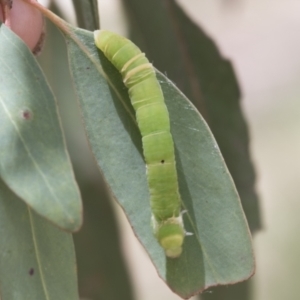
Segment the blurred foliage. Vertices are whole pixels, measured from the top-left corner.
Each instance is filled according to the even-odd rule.
[[[79,27],[89,30],[94,30],[99,29],[100,25],[99,19],[98,8],[98,1],[96,0],[73,0],[73,2],[77,18],[77,22]]]
[[[204,292],[200,297],[201,300],[250,300],[251,298],[251,281],[247,281],[245,282],[240,283],[233,285],[235,286],[223,286],[215,287],[211,289]]]
[[[78,267],[79,287],[80,295],[87,298],[96,299],[106,299],[110,300],[119,299],[129,300],[133,299],[130,283],[121,252],[121,246],[115,218],[111,205],[109,196],[104,186],[104,183],[98,175],[94,182],[84,182],[84,180],[80,180],[80,187],[85,207],[84,218],[84,224],[82,228],[78,233],[74,235],[74,239],[76,250]]]
[[[122,255],[117,226],[113,210],[111,206],[111,198],[93,159],[86,141],[85,133],[81,123],[76,96],[73,89],[68,66],[68,59],[66,53],[65,42],[58,30],[49,22],[47,26],[47,38],[45,48],[39,60],[58,99],[62,121],[66,136],[68,148],[73,164],[77,181],[80,187],[84,205],[84,224],[80,231],[74,235],[75,247],[78,267],[80,295],[95,300],[108,300],[121,299],[130,300],[134,299],[132,294],[130,281]]]
[[[159,70],[166,73],[169,78],[174,81],[180,90],[194,103],[208,123],[217,141],[230,172],[236,184],[249,225],[252,233],[259,229],[261,225],[258,200],[255,188],[255,175],[249,152],[249,136],[247,126],[240,105],[241,96],[236,76],[230,62],[222,57],[214,42],[199,26],[195,24],[173,0],[154,0],[150,1],[144,0],[122,0],[127,12],[130,25],[130,35],[133,41],[140,47]]]

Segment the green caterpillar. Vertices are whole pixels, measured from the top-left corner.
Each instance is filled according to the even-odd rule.
[[[152,65],[138,47],[129,40],[123,37],[111,32],[103,30],[94,31],[95,44],[111,62],[121,74],[125,85],[128,89],[129,96],[136,113],[137,122],[142,138],[144,156],[147,168],[147,175],[152,213],[152,223],[154,234],[168,257],[175,258],[180,256],[182,252],[182,247],[185,235],[185,231],[182,218],[181,205],[181,198],[179,192],[173,139],[170,130],[170,123],[168,111],[164,101],[163,93],[156,77],[155,71]]]

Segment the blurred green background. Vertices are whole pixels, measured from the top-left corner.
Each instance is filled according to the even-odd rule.
[[[224,56],[230,58],[235,68],[243,95],[242,103],[250,131],[252,157],[257,173],[257,190],[261,200],[260,205],[262,217],[263,229],[255,234],[254,241],[257,266],[256,276],[251,280],[252,298],[256,300],[277,300],[281,299],[298,300],[300,293],[299,279],[300,275],[300,229],[300,183],[300,83],[300,2],[291,0],[180,0],[178,1],[190,16],[215,40]],[[80,177],[90,181],[97,181],[98,173],[89,152],[74,104],[75,98],[73,91],[69,89],[71,83],[66,84],[62,79],[67,78],[68,69],[56,59],[56,65],[47,65],[47,58],[43,61],[50,74],[49,80],[58,98],[69,147],[76,169],[80,169]],[[160,299],[171,300],[181,299],[172,293],[158,277],[155,269],[135,237],[121,209],[112,201],[113,208],[118,215],[119,232],[126,262],[136,298],[140,300]],[[118,0],[99,0],[101,27],[123,34],[127,33],[126,17]],[[75,16],[71,1],[57,1],[57,3],[67,20],[74,24]],[[44,53],[44,58],[51,54]],[[58,72],[51,74],[58,67]],[[62,61],[67,58],[62,56]]]

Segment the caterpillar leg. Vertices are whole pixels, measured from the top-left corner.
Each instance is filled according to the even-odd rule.
[[[194,233],[185,231],[185,236],[190,236],[194,235]]]
[[[191,236],[195,234],[191,232],[183,231],[185,232],[185,236]],[[181,217],[186,213],[189,211],[187,210],[182,210],[180,214],[181,216]]]

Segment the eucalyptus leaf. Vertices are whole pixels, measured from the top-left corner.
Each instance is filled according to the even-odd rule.
[[[73,0],[73,3],[75,10],[79,27],[90,30],[95,30],[99,28],[100,24],[99,19],[98,8],[98,4],[97,0]]]
[[[127,271],[123,256],[119,232],[110,194],[107,189],[87,143],[84,130],[79,113],[78,105],[74,105],[75,94],[72,85],[69,69],[65,41],[60,31],[51,22],[47,22],[47,42],[38,60],[58,100],[63,127],[76,178],[80,189],[84,206],[83,225],[80,230],[73,235],[77,261],[79,293],[82,299],[99,300],[113,300],[117,299],[128,300],[133,300],[133,294],[130,285],[130,277]],[[58,62],[53,65],[53,61]]]
[[[1,300],[29,300],[70,299],[74,300],[78,299],[77,279],[74,248],[71,234],[62,231],[51,224],[33,211],[24,203],[0,180],[0,287],[0,295]]]
[[[80,295],[85,299],[102,300],[113,300],[118,299],[127,300],[131,300],[135,299],[131,286],[130,277],[126,269],[126,264],[124,263],[121,244],[119,240],[120,236],[118,231],[116,219],[113,213],[111,200],[104,186],[104,184],[99,175],[94,183],[89,183],[82,181],[80,186],[85,207],[84,214],[84,223],[82,228],[79,232],[74,234],[74,239],[78,268],[78,278]]]
[[[89,141],[97,161],[113,194],[123,208],[137,236],[149,254],[158,271],[159,276],[169,285],[171,289],[182,297],[187,298],[211,286],[223,284],[229,284],[248,279],[254,272],[254,262],[250,235],[246,220],[233,182],[224,162],[217,144],[207,125],[195,108],[177,88],[164,76],[157,71],[158,79],[161,84],[171,119],[171,131],[175,142],[177,166],[179,177],[180,192],[183,200],[183,207],[187,212],[184,216],[185,228],[194,235],[186,238],[182,255],[177,259],[167,259],[158,243],[153,235],[150,220],[151,215],[145,165],[142,153],[141,139],[126,89],[122,83],[120,75],[95,47],[92,33],[84,30],[69,27],[65,33],[71,69],[75,87],[80,103]]]
[[[22,41],[4,25],[0,25],[0,133],[0,175],[9,188],[38,213],[60,227],[70,231],[78,230],[82,222],[82,207],[80,195],[67,151],[58,115],[57,106],[53,95],[36,60],[30,51]]]
[[[200,298],[202,300],[249,300],[253,299],[252,296],[251,287],[252,283],[251,280],[247,280],[249,281],[242,282],[231,286],[219,286],[211,288],[211,290],[206,293],[203,293]]]

